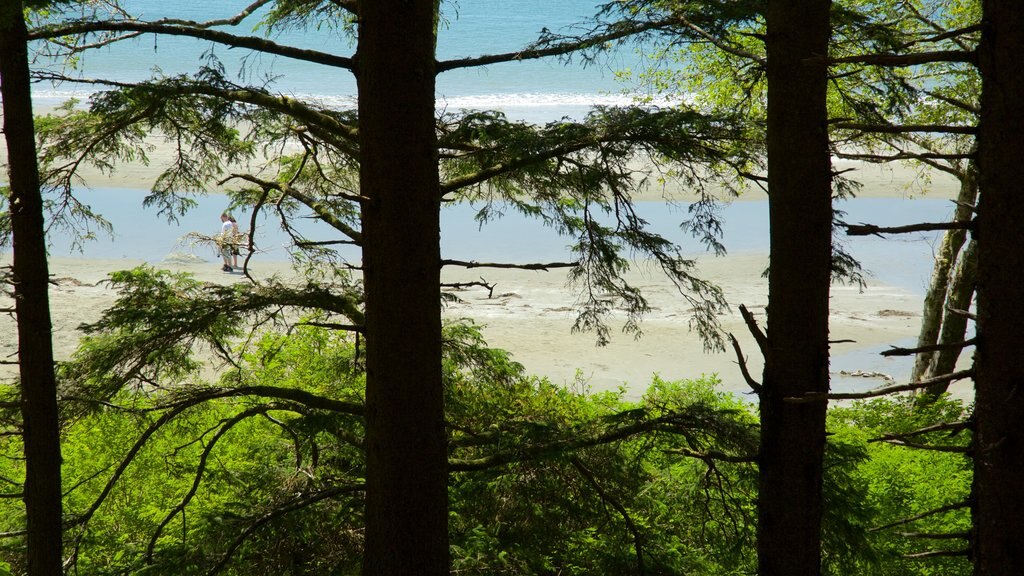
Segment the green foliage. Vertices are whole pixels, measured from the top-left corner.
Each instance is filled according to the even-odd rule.
[[[829,428],[839,436],[855,439],[867,454],[852,473],[852,478],[866,489],[860,500],[844,504],[844,513],[857,509],[858,521],[871,529],[867,536],[873,554],[842,573],[889,575],[950,575],[971,573],[970,561],[965,557],[913,557],[927,551],[958,551],[967,548],[966,533],[970,528],[970,516],[966,506],[971,486],[971,461],[965,453],[941,451],[944,447],[963,449],[969,445],[969,434],[958,424],[968,417],[967,408],[957,401],[944,397],[931,404],[916,403],[912,397],[895,397],[862,402],[831,409],[829,416]],[[902,439],[896,436],[911,433],[936,426],[934,431]],[[926,450],[903,446],[899,442],[937,447],[941,450]],[[892,437],[896,443],[878,440]],[[958,534],[960,538],[946,538],[942,536]]]
[[[64,452],[69,545],[81,574],[357,574],[361,547],[363,462],[361,411],[364,381],[359,350],[351,334],[299,323],[287,332],[267,331],[247,338],[216,387],[188,375],[169,387],[138,386],[65,396],[65,405],[84,405],[64,427]],[[745,574],[754,570],[757,422],[750,405],[717,389],[714,379],[667,383],[656,378],[640,400],[627,401],[620,392],[589,393],[583,383],[568,389],[529,375],[505,352],[487,347],[476,326],[460,321],[444,328],[444,372],[450,452],[450,539],[454,569],[487,573],[554,574],[645,573]],[[859,403],[831,410],[825,474],[824,571],[829,574],[967,574],[966,561],[956,558],[917,560],[903,557],[923,550],[922,540],[902,533],[960,532],[968,526],[967,510],[957,509],[881,530],[874,529],[966,498],[970,483],[969,464],[962,454],[915,450],[871,440],[963,418],[965,407],[946,398],[922,407],[898,398]],[[132,286],[125,303],[93,328],[96,339],[124,324],[143,331],[144,323],[126,305],[136,304],[142,316],[153,313],[153,300],[181,298],[197,287],[193,280],[139,269],[117,277]],[[19,482],[17,438],[4,437],[0,477]],[[24,520],[16,501],[1,500],[0,532],[17,531]],[[967,439],[946,429],[915,437],[915,442],[964,447]],[[17,540],[8,540],[0,558],[18,565]],[[172,320],[181,305],[168,305],[166,312]]]

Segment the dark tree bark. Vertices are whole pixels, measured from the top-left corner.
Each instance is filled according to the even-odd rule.
[[[21,2],[9,2],[0,7],[0,89],[3,101],[3,127],[8,149],[10,194],[9,200],[13,245],[13,276],[19,347],[19,360],[26,477],[24,491],[27,525],[27,563],[29,576],[51,576],[62,574],[61,459],[48,292],[48,271],[42,202],[36,156],[27,50],[27,35]]]
[[[369,575],[448,575],[446,448],[441,373],[439,181],[435,127],[434,0],[374,0],[360,2],[357,65],[361,170],[362,222],[367,346],[366,425],[367,473],[366,531],[363,573]]]
[[[807,60],[828,53],[830,0],[772,0],[767,9],[767,78],[768,86],[767,141],[770,224],[770,259],[767,340],[763,385],[760,397],[761,433],[757,539],[759,574],[787,576],[814,575],[820,572],[820,539],[822,508],[822,471],[825,436],[825,403],[791,403],[786,398],[828,391],[828,305],[831,259],[831,183],[826,104],[826,68]]]
[[[1020,223],[1024,215],[1024,196],[1020,188],[1020,154],[1024,147],[1024,59],[1024,11],[1019,0],[984,0],[983,5],[984,28],[978,54],[982,85],[978,146],[980,185],[977,230],[978,249],[977,326],[979,338],[975,359],[976,377],[974,501],[974,574],[989,576],[1024,574],[1024,498],[1020,497],[1024,478],[1024,362],[1020,361],[1024,342],[1024,283],[1020,280],[1024,267],[1024,251]]]

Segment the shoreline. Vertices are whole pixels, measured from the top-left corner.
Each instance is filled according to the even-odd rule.
[[[546,377],[556,384],[573,386],[578,377],[591,392],[624,388],[627,397],[636,398],[645,391],[655,373],[665,380],[690,379],[717,373],[722,390],[740,395],[749,393],[733,351],[707,354],[696,336],[688,330],[688,303],[674,291],[671,283],[651,270],[635,269],[626,274],[630,282],[644,290],[652,308],[641,324],[641,338],[619,332],[614,315],[609,319],[613,337],[608,346],[597,348],[594,335],[572,333],[574,295],[565,288],[565,272],[538,272],[518,270],[488,270],[487,281],[497,285],[491,298],[483,288],[455,292],[461,301],[446,306],[443,313],[445,320],[468,318],[479,325],[488,346],[506,349],[531,374]],[[834,345],[831,366],[833,391],[866,390],[888,384],[870,375],[888,373],[898,383],[904,383],[910,360],[879,357],[877,352],[916,338],[920,316],[920,298],[904,290],[873,283],[863,292],[848,286],[832,286],[831,338],[856,341]],[[53,258],[50,271],[55,281],[50,291],[56,358],[68,359],[81,336],[76,326],[98,319],[103,309],[114,301],[115,293],[103,281],[111,271],[130,268],[144,262],[128,259]],[[723,328],[738,338],[752,376],[759,378],[762,366],[756,347],[736,308],[741,303],[753,312],[763,329],[768,280],[759,277],[768,256],[763,253],[746,253],[702,260],[698,273],[721,286],[733,309],[721,317]],[[155,267],[191,273],[200,281],[228,284],[244,280],[243,275],[221,273],[217,260],[156,263]],[[292,273],[287,262],[256,262],[251,270],[256,279],[276,275],[287,279]],[[16,353],[16,333],[11,316],[0,321],[0,356]],[[477,280],[480,270],[461,270],[445,274],[445,282]],[[970,383],[959,383],[951,389],[957,396],[967,398],[972,394]],[[0,374],[13,375],[12,370],[2,370]]]

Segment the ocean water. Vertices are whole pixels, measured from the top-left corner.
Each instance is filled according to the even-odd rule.
[[[439,74],[437,96],[439,109],[501,109],[514,118],[542,122],[567,116],[580,117],[595,104],[611,105],[628,103],[633,98],[622,91],[627,86],[615,78],[617,72],[642,67],[644,47],[625,44],[584,66],[579,57],[567,62],[557,58],[496,64],[478,68],[458,69]],[[169,76],[189,73],[212,56],[222,63],[229,78],[243,84],[266,85],[275,92],[316,99],[337,107],[354,106],[355,80],[347,70],[331,68],[287,58],[256,55],[250,51],[182,37],[146,35],[89,52],[71,74],[81,78],[139,81],[155,73]],[[438,59],[442,61],[518,51],[537,39],[542,30],[569,35],[586,31],[586,20],[596,15],[600,3],[592,0],[448,0],[442,3],[443,22],[438,39]],[[123,7],[148,19],[173,18],[202,21],[232,16],[252,0],[122,0]],[[314,29],[273,31],[270,37],[277,42],[348,57],[353,53],[351,37],[326,25]],[[40,83],[34,92],[41,102],[52,103],[72,96],[82,98],[97,88],[86,85],[66,83],[56,86]],[[257,28],[265,9],[228,32],[240,35],[264,35],[266,30]]]

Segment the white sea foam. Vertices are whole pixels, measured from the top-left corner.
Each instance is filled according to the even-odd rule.
[[[626,106],[640,102],[636,96],[628,94],[554,93],[523,92],[519,93],[460,95],[450,96],[439,96],[437,100],[437,111],[454,112],[468,110],[497,110],[505,112],[510,118],[534,121],[547,121],[565,117],[580,118],[595,107]],[[38,104],[45,106],[55,106],[72,98],[85,102],[98,91],[86,89],[38,89],[33,93]],[[301,100],[315,102],[326,107],[339,110],[353,110],[357,103],[355,95],[296,94],[290,95]],[[681,104],[684,99],[658,96],[644,101],[645,105],[665,107]]]

